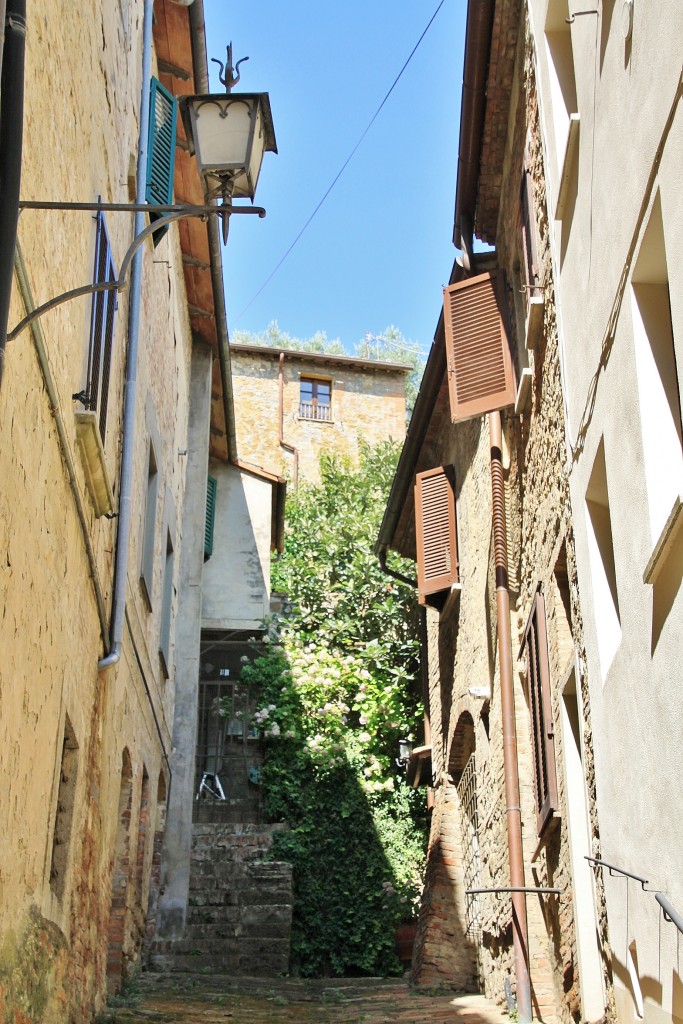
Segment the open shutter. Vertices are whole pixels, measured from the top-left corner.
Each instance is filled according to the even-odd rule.
[[[156,78],[152,78],[150,100],[150,112],[146,182],[146,201],[153,204],[168,205],[172,203],[173,196],[177,111],[177,100]],[[154,245],[159,243],[167,228],[154,233]],[[151,214],[151,220],[160,215]]]
[[[504,275],[501,269],[491,273],[486,273],[444,288],[444,315],[451,418],[454,423],[515,404],[516,383],[508,336]]]
[[[88,372],[85,407],[91,410],[99,412],[99,425],[101,441],[105,439],[110,371],[114,329],[115,312],[117,307],[117,293],[114,291],[94,293],[92,302]],[[110,283],[116,281],[116,274],[109,237],[103,212],[98,212],[96,220],[96,250],[93,283],[98,284]]]
[[[211,557],[213,549],[213,543],[215,516],[216,502],[217,482],[215,478],[209,476],[207,479],[207,491],[204,546],[204,561]]]
[[[415,488],[416,533],[417,547],[418,589],[420,597],[448,590],[458,581],[458,569],[455,510],[454,477],[452,467],[441,467],[417,474]]]
[[[530,704],[534,773],[534,782],[537,812],[537,831],[539,836],[558,805],[555,759],[554,730],[552,715],[549,665],[546,626],[545,601],[539,590],[535,596],[525,633],[524,645],[526,660],[526,678]]]

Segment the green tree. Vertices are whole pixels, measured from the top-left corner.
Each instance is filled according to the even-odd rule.
[[[412,412],[416,399],[425,365],[418,342],[407,339],[397,327],[390,325],[378,335],[367,333],[362,341],[357,344],[356,353],[359,357],[369,359],[376,359],[380,361],[402,363],[409,365],[411,369],[406,382],[406,403],[408,411]]]
[[[418,642],[413,592],[381,572],[373,548],[399,449],[391,442],[363,448],[358,469],[335,457],[322,457],[320,485],[304,484],[289,498],[285,552],[272,566],[273,588],[287,593],[295,609],[285,622],[269,621],[264,653],[243,669],[240,680],[259,694],[254,723],[262,730],[266,745],[262,787],[269,817],[287,822],[289,830],[277,836],[272,855],[293,864],[295,900],[292,940],[293,969],[304,975],[359,973],[388,975],[400,971],[392,940],[395,921],[410,914],[419,889],[425,853],[424,799],[407,785],[395,762],[399,737],[415,738],[420,717],[416,686]]]

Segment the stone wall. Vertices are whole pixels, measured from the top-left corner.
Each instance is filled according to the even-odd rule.
[[[107,979],[113,988],[138,967],[158,813],[156,794],[167,785],[173,698],[173,647],[168,679],[158,656],[167,530],[177,548],[184,495],[184,463],[179,457],[187,432],[187,386],[191,345],[177,232],[171,232],[155,251],[149,243],[143,250],[143,280],[126,621],[120,662],[98,675],[98,663],[108,638],[118,519],[96,518],[77,441],[73,395],[84,387],[92,304],[85,298],[58,307],[8,345],[0,401],[0,648],[4,653],[0,667],[0,814],[6,823],[0,869],[0,1018],[27,1021],[86,1022],[105,999]],[[60,1],[29,4],[28,18],[22,198],[127,202],[129,162],[137,155],[141,72],[142,2],[91,4],[75,8]],[[93,279],[95,224],[91,213],[22,213],[18,233],[22,269],[32,300],[15,279],[9,328],[24,316],[28,308]],[[129,300],[127,291],[118,298],[104,457],[118,512],[122,407]],[[159,484],[150,605],[139,585],[151,410],[155,424]],[[106,216],[117,269],[134,233],[130,213]],[[110,915],[113,879],[117,878],[117,916]],[[69,752],[70,771],[62,770],[65,738]]]
[[[286,353],[282,368],[282,388],[283,398],[282,435],[286,448],[279,444],[279,351],[231,346],[237,438],[241,459],[294,480],[297,470],[301,480],[317,481],[320,454],[333,452],[357,462],[360,441],[372,444],[391,438],[399,442],[405,435],[405,371],[353,359],[302,355],[297,353]],[[331,383],[332,393],[330,422],[304,419],[300,415],[300,381],[302,376],[325,379]]]
[[[506,490],[515,712],[526,885],[559,887],[561,896],[527,897],[530,972],[534,1015],[547,1022],[578,1020],[582,1012],[574,896],[575,872],[588,870],[585,862],[572,864],[562,727],[563,686],[572,667],[583,664],[583,637],[576,576],[571,505],[566,474],[565,423],[542,156],[534,73],[534,57],[523,19],[515,44],[505,155],[498,179],[497,265],[505,268],[512,316],[512,339],[519,371],[527,364],[532,372],[530,395],[516,417],[509,411],[503,419],[503,464]],[[502,726],[491,525],[492,519],[489,432],[485,421],[430,429],[419,467],[452,463],[455,468],[461,594],[452,594],[442,612],[428,611],[429,669],[435,800],[430,833],[428,873],[413,975],[420,984],[468,984],[467,955],[473,948],[471,937],[479,931],[475,971],[486,994],[501,1004],[506,1000],[506,980],[514,985],[510,896],[484,893],[468,912],[460,875],[470,850],[476,846],[476,888],[510,886],[505,799]],[[533,782],[533,753],[521,642],[538,585],[546,599],[559,812],[538,840]],[[533,351],[525,351],[525,302],[521,301],[519,195],[525,149],[531,164],[544,312],[542,335]],[[596,842],[591,722],[585,675],[578,670],[585,782],[589,796],[591,839]],[[470,822],[456,788],[471,754],[476,766],[476,816]],[[487,170],[486,217],[492,214],[490,186],[495,174]],[[506,33],[514,21],[505,5]],[[596,909],[583,904],[580,914],[594,914]],[[603,970],[603,983],[609,998],[609,978]]]

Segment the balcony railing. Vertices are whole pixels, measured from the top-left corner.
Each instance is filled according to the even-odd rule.
[[[307,420],[312,420],[326,422],[331,422],[331,405],[315,403],[307,403],[301,402],[299,409],[299,418]]]

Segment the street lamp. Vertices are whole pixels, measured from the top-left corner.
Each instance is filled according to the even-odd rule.
[[[230,207],[233,198],[247,198],[253,201],[263,156],[266,151],[277,152],[268,93],[235,93],[183,97],[179,103],[191,155],[195,155],[199,172],[204,182],[207,202],[220,197],[223,205]],[[224,243],[227,235],[228,218],[223,216]]]
[[[232,68],[232,46],[229,45],[225,74],[220,73],[220,80],[226,87],[226,92],[182,97],[179,102],[190,153],[196,157],[199,172],[204,182],[206,202],[221,198],[223,207],[229,207],[222,219],[224,244],[227,240],[228,219],[233,198],[248,198],[253,202],[263,156],[266,151],[278,153],[268,93],[232,93],[232,89],[239,79],[238,66]]]
[[[413,742],[407,739],[399,739],[399,756],[396,760],[396,763],[399,768],[406,768],[410,759],[413,749]]]
[[[19,209],[106,212],[147,212],[155,218],[133,240],[122,261],[118,279],[104,283],[90,284],[60,294],[27,314],[7,335],[7,341],[11,341],[48,310],[77,297],[107,291],[123,291],[134,255],[149,235],[170,223],[186,218],[219,216],[222,222],[223,242],[227,242],[229,219],[232,213],[265,215],[265,210],[259,207],[232,206],[232,198],[248,198],[253,202],[263,156],[266,151],[277,151],[268,93],[231,94],[231,89],[239,81],[238,64],[232,67],[232,43],[227,47],[227,64],[214,60],[221,67],[220,82],[226,86],[226,93],[184,97],[179,102],[191,153],[196,155],[199,173],[205,187],[205,204],[92,203],[33,201],[19,201]],[[217,198],[223,199],[220,205],[213,204]]]

